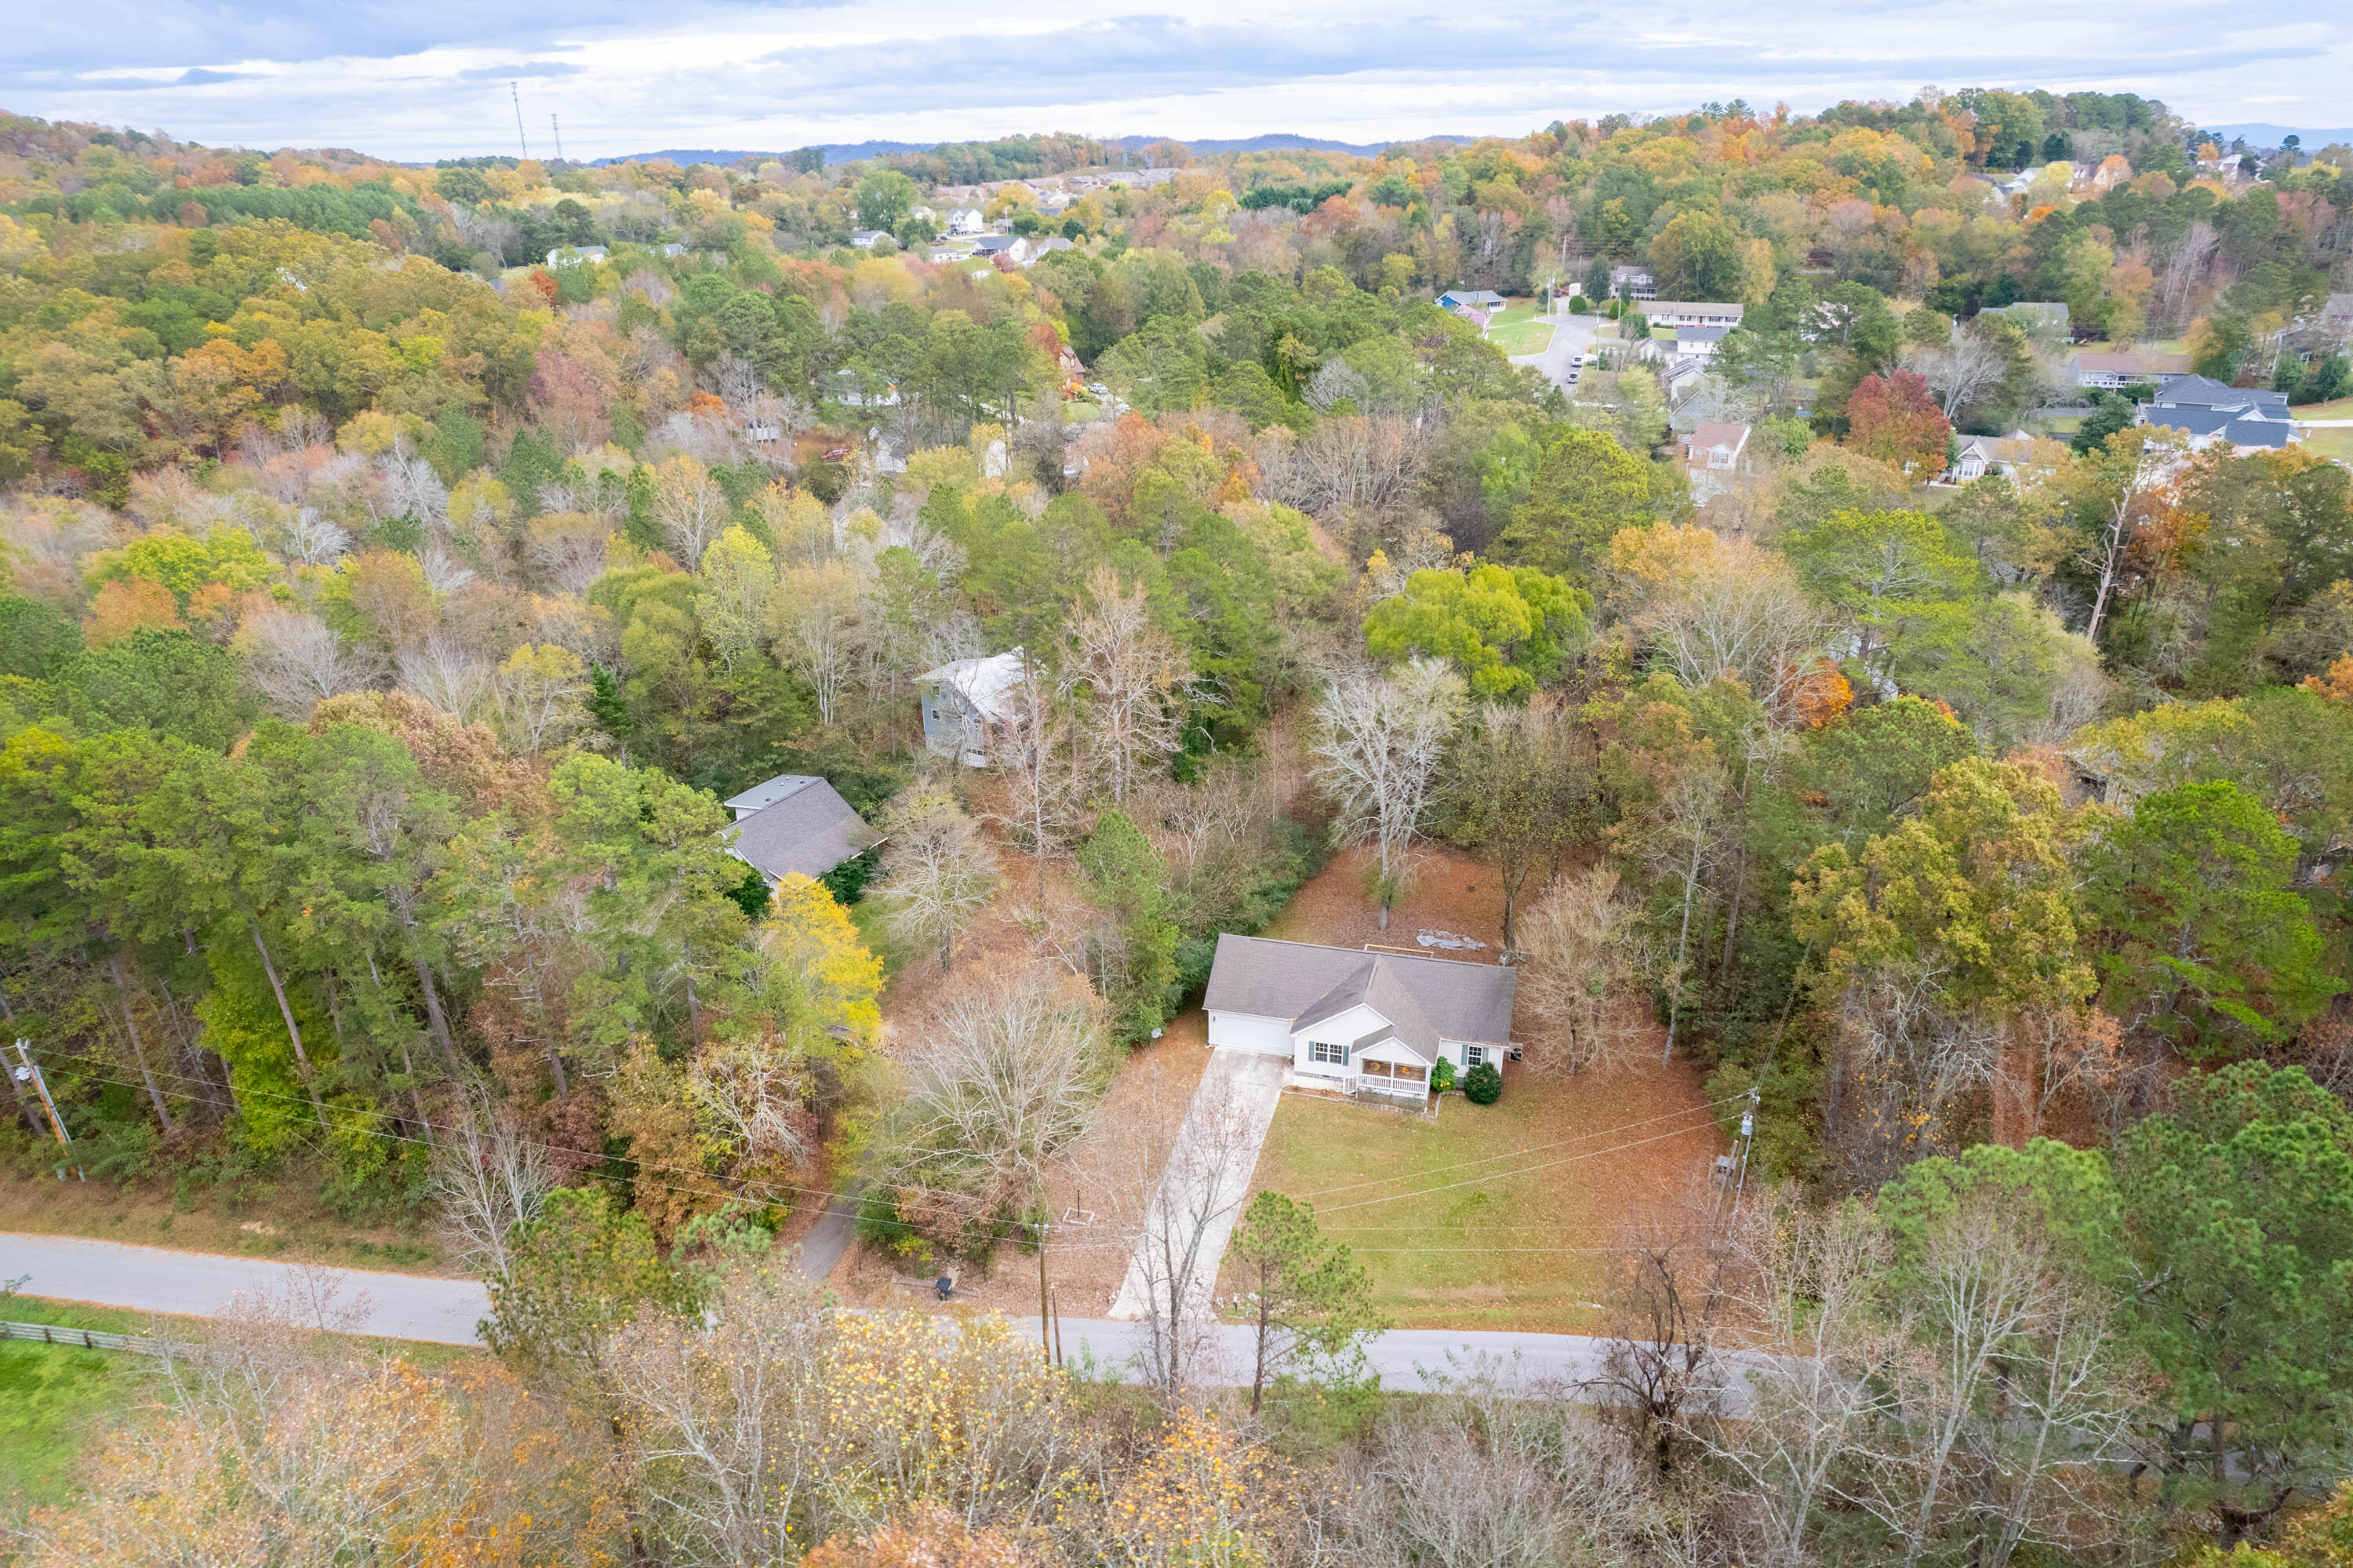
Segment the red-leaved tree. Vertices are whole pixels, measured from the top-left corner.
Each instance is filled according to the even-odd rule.
[[[1943,471],[1952,429],[1921,375],[1899,368],[1884,377],[1875,374],[1863,377],[1848,400],[1849,446],[1902,469],[1909,477],[1919,478]]]

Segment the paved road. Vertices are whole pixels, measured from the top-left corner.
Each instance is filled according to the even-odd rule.
[[[1151,1198],[1152,1214],[1110,1312],[1113,1319],[1141,1322],[1148,1314],[1156,1290],[1165,1302],[1166,1281],[1156,1279],[1146,1257],[1164,1234],[1188,1235],[1198,1224],[1201,1234],[1189,1292],[1197,1316],[1206,1314],[1222,1257],[1248,1192],[1257,1159],[1293,1065],[1288,1056],[1230,1049],[1214,1051]]]
[[[1542,354],[1514,357],[1512,364],[1535,367],[1550,382],[1566,392],[1571,391],[1569,377],[1572,358],[1588,355],[1599,329],[1607,327],[1614,331],[1614,324],[1599,316],[1571,314],[1563,308],[1552,315],[1539,318],[1554,324],[1553,341]]]
[[[830,1200],[825,1211],[798,1244],[795,1261],[803,1278],[820,1283],[828,1279],[855,1238],[856,1220],[864,1182],[855,1182]]]
[[[0,1281],[30,1275],[22,1290],[27,1295],[179,1315],[217,1317],[240,1293],[285,1289],[302,1266],[74,1238],[0,1234]],[[1389,1390],[1427,1390],[1484,1363],[1506,1387],[1526,1390],[1573,1384],[1599,1374],[1605,1353],[1605,1341],[1581,1335],[1398,1329],[1376,1337],[1367,1347],[1368,1361]],[[480,1344],[475,1323],[488,1312],[487,1294],[479,1281],[317,1267],[308,1272],[331,1277],[347,1304],[364,1297],[372,1309],[362,1330],[378,1336],[464,1345]],[[1065,1359],[1091,1356],[1103,1376],[1133,1378],[1145,1331],[1138,1322],[1064,1318],[1060,1326]],[[1216,1330],[1216,1347],[1198,1372],[1205,1385],[1240,1385],[1250,1381],[1252,1340],[1248,1328],[1225,1324]],[[1035,1317],[1014,1319],[1026,1338],[1038,1336]],[[1736,1385],[1731,1397],[1736,1415],[1740,1403]]]
[[[0,1234],[0,1282],[30,1276],[21,1289],[26,1295],[178,1315],[218,1317],[236,1297],[284,1293],[303,1277],[326,1276],[339,1287],[338,1301],[351,1307],[364,1299],[369,1309],[359,1331],[385,1337],[466,1345],[480,1344],[475,1325],[490,1311],[486,1288],[478,1281],[300,1266],[267,1260],[184,1252],[80,1238]]]

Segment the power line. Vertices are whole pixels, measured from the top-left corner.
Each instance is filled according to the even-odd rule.
[[[1338,1213],[1352,1209],[1433,1195],[1445,1191],[1525,1175],[1567,1164],[1616,1153],[1667,1139],[1683,1137],[1697,1128],[1686,1128],[1673,1129],[1647,1138],[1567,1157],[1531,1167],[1492,1173],[1435,1187],[1367,1199],[1335,1206],[1324,1213]]]
[[[1567,1147],[1599,1137],[1612,1136],[1661,1121],[1713,1110],[1744,1097],[1746,1092],[1615,1127],[1546,1144],[1414,1172],[1410,1178],[1376,1178],[1293,1195],[1296,1202],[1406,1179],[1419,1179],[1451,1171],[1502,1160],[1521,1159],[1554,1149]],[[1699,1130],[1695,1128],[1682,1130]]]

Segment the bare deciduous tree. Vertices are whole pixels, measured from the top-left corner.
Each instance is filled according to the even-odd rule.
[[[1674,530],[1668,547],[1651,550],[1642,560],[1629,559],[1639,545],[1612,546],[1613,564],[1630,572],[1630,618],[1651,662],[1670,669],[1688,689],[1699,690],[1724,677],[1738,680],[1768,712],[1782,718],[1810,673],[1830,627],[1789,566],[1779,556],[1745,539],[1722,540],[1703,529]],[[1662,529],[1640,531],[1655,538]]]
[[[479,1085],[468,1085],[459,1096],[456,1111],[433,1150],[427,1189],[439,1209],[442,1225],[454,1255],[464,1267],[489,1277],[504,1278],[512,1261],[511,1238],[517,1228],[535,1218],[555,1179],[543,1145],[527,1135],[512,1107]]]
[[[1084,694],[1086,736],[1113,803],[1124,804],[1140,781],[1175,755],[1180,742],[1180,711],[1176,693],[1191,677],[1184,654],[1154,620],[1145,586],[1124,587],[1114,568],[1098,567],[1089,582],[1088,601],[1072,620],[1073,672]]]
[[[368,687],[379,672],[371,657],[348,646],[335,630],[315,616],[301,610],[274,607],[248,615],[240,629],[238,641],[246,660],[246,673],[274,711],[290,720],[303,720],[320,699]]]
[[[943,972],[952,967],[954,940],[996,895],[1002,883],[996,856],[977,826],[946,795],[915,789],[893,801],[880,827],[885,836],[882,881],[876,895],[895,926],[914,940],[936,944]]]
[[[417,646],[400,651],[396,657],[399,687],[461,722],[470,723],[484,715],[495,693],[496,672],[492,664],[448,634],[436,632]]]
[[[912,1079],[906,1101],[890,1134],[884,1161],[889,1180],[900,1189],[902,1213],[940,1234],[1024,1207],[1040,1188],[1049,1160],[1084,1131],[1106,1083],[1111,1064],[1103,1003],[1078,978],[1040,966],[1001,972],[958,991],[934,1013],[906,1032],[897,1050]]]
[[[1729,1234],[1726,1288],[1738,1310],[1765,1338],[1767,1351],[1746,1357],[1728,1379],[1726,1411],[1738,1419],[1711,1423],[1704,1428],[1710,1452],[1745,1482],[1734,1494],[1734,1528],[1761,1568],[1799,1568],[1815,1560],[1815,1542],[1824,1509],[1844,1503],[1837,1489],[1889,1407],[1883,1371],[1902,1349],[1901,1330],[1880,1319],[1873,1298],[1889,1262],[1885,1235],[1867,1211],[1854,1204],[1822,1210],[1777,1192],[1763,1192],[1746,1207]]]
[[[820,565],[787,567],[769,608],[769,627],[779,657],[806,678],[817,698],[820,723],[830,725],[836,721],[842,687],[871,640],[861,612],[861,592],[856,575],[848,564],[833,560]]]
[[[1520,992],[1551,1027],[1555,1041],[1536,1055],[1540,1065],[1572,1073],[1614,1064],[1630,1033],[1618,1018],[1618,1003],[1632,969],[1627,942],[1637,912],[1620,897],[1617,871],[1599,865],[1561,877],[1534,906],[1523,925]]]
[[[2000,385],[2010,369],[2009,357],[1987,331],[1973,327],[1955,329],[1944,345],[1909,349],[1903,356],[1904,366],[1923,376],[1948,420],[1957,419],[1963,410],[1989,390]]]
[[[1361,669],[1338,674],[1328,682],[1315,706],[1318,733],[1313,746],[1314,780],[1339,809],[1335,834],[1376,845],[1382,924],[1401,885],[1408,851],[1419,832],[1431,801],[1447,745],[1460,722],[1466,691],[1461,677],[1441,662],[1418,658],[1389,675]]]

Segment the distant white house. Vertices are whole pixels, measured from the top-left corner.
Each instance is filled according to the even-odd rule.
[[[877,842],[877,836],[823,777],[788,774],[771,779],[723,802],[733,815],[734,826],[727,846],[729,853],[754,867],[771,886],[791,872],[816,879]]]
[[[1704,503],[1729,488],[1731,480],[1751,469],[1747,450],[1752,428],[1745,422],[1709,421],[1699,424],[1683,444],[1683,463],[1695,503]]]
[[[592,245],[576,247],[569,246],[556,248],[547,252],[545,265],[551,268],[572,266],[603,262],[608,258],[607,247]]]
[[[1499,1067],[1509,1054],[1517,969],[1495,965],[1229,935],[1219,936],[1205,998],[1210,1047],[1287,1057],[1293,1085],[1422,1102],[1437,1063],[1447,1060],[1460,1074],[1482,1064]]]
[[[1671,345],[1674,357],[1681,359],[1694,359],[1704,362],[1712,358],[1731,328],[1722,326],[1694,326],[1678,328],[1676,337]]]
[[[2152,401],[2137,405],[2136,423],[2169,429],[2187,434],[2198,449],[2225,442],[2240,452],[2284,449],[2297,438],[2285,395],[2273,390],[2232,388],[2207,377],[2192,375],[2174,381],[2159,391]]]
[[[1609,298],[1629,297],[1639,302],[1655,300],[1657,296],[1655,279],[1650,268],[1637,265],[1621,265],[1611,269],[1609,284]]]
[[[1739,303],[1662,301],[1637,301],[1636,307],[1652,326],[1686,327],[1734,327],[1739,325],[1745,313],[1745,307]]]
[[[2034,437],[2020,429],[2006,437],[1980,435],[1960,438],[1955,462],[1934,483],[1950,486],[1968,483],[1992,473],[2014,480],[2032,458]]]
[[[881,244],[891,241],[892,238],[889,231],[871,229],[855,229],[851,232],[850,244],[856,249],[871,249]]]
[[[959,207],[949,210],[946,225],[948,233],[962,235],[976,235],[986,231],[987,225],[980,209],[972,207]]]
[[[2127,351],[2077,354],[2073,360],[2073,378],[2077,387],[2092,389],[2115,389],[2136,384],[2151,384],[2159,390],[2191,375],[2191,359],[2189,355]]]
[[[955,661],[924,673],[916,680],[925,742],[930,752],[974,767],[987,767],[1004,726],[1018,716],[1013,695],[1024,679],[1025,653],[1018,647],[995,656]]]
[[[670,242],[660,246],[660,254],[668,259],[675,259],[688,255],[690,248],[687,244],[679,242]]]

